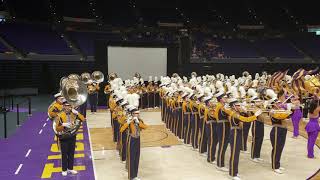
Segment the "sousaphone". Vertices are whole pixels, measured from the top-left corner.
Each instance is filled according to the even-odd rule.
[[[77,79],[67,79],[66,81],[61,88],[62,95],[70,105],[74,108],[75,108],[83,104],[87,99],[88,95],[87,91],[87,87],[81,80]],[[81,125],[81,120],[76,119],[76,120],[69,129],[65,127],[63,131],[60,132],[56,130],[56,121],[53,121],[53,129],[56,134],[61,138],[59,139],[65,139],[74,136],[80,127]],[[58,122],[61,123],[63,122]]]
[[[92,80],[97,83],[100,83],[104,81],[104,74],[100,71],[94,71],[91,75]]]

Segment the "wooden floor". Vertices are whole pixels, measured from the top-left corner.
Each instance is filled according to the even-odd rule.
[[[300,135],[306,138],[308,138],[308,136],[305,130],[305,127],[307,123],[306,121],[300,121],[300,125],[299,130]],[[320,180],[320,163],[319,165],[319,169],[317,173],[315,173],[315,175],[310,179],[313,180]],[[314,147],[315,151],[319,151],[320,149],[320,134],[319,134],[317,139],[316,141],[316,145],[319,147]],[[291,122],[288,127],[288,130],[292,132],[293,132],[293,126]]]
[[[166,129],[164,125],[150,125],[147,129],[142,131],[141,134],[141,146],[144,147],[153,147],[162,146],[160,147],[182,144],[173,134]],[[105,150],[111,150],[116,149],[116,145],[112,140],[112,128],[93,128],[91,129],[90,129],[92,140],[92,146],[94,151]]]

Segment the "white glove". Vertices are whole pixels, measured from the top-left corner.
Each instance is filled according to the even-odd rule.
[[[247,112],[247,108],[244,106],[241,107],[244,112]]]
[[[72,108],[72,113],[78,115],[79,112],[77,110],[73,109]]]
[[[139,121],[138,117],[135,117],[133,118],[136,123],[137,123],[138,125]]]
[[[263,105],[265,109],[266,109],[269,104],[269,102],[268,101],[264,101]]]
[[[69,123],[62,123],[62,126],[65,127],[70,128],[71,126],[71,124]]]
[[[262,110],[260,109],[253,114],[256,116],[258,116],[262,114]]]
[[[290,111],[291,111],[291,110],[293,107],[292,103],[287,103],[287,110]]]
[[[129,124],[133,121],[132,117],[129,117],[127,120],[127,124]]]

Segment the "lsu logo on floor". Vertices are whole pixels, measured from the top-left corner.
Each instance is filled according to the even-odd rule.
[[[61,155],[60,151],[56,142],[57,141],[56,137],[54,137],[53,142],[50,149],[50,154],[48,155],[46,164],[44,166],[43,171],[41,177],[43,179],[47,179],[52,178],[53,173],[60,173],[62,170],[61,163]],[[76,146],[75,153],[74,158],[75,156],[75,160],[81,158],[85,158],[84,149],[85,151],[84,141],[84,137],[83,126],[81,126],[78,131],[77,135],[76,136]],[[78,166],[74,166],[74,169],[78,171],[82,171],[86,170],[86,166],[84,165],[76,165]]]

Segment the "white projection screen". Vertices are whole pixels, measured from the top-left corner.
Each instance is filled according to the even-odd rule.
[[[156,75],[160,81],[160,76],[167,76],[167,48],[163,48],[131,47],[108,46],[108,73],[115,72],[124,80],[128,79],[132,79],[136,72],[140,73],[144,81],[148,81],[150,75],[154,78]]]

